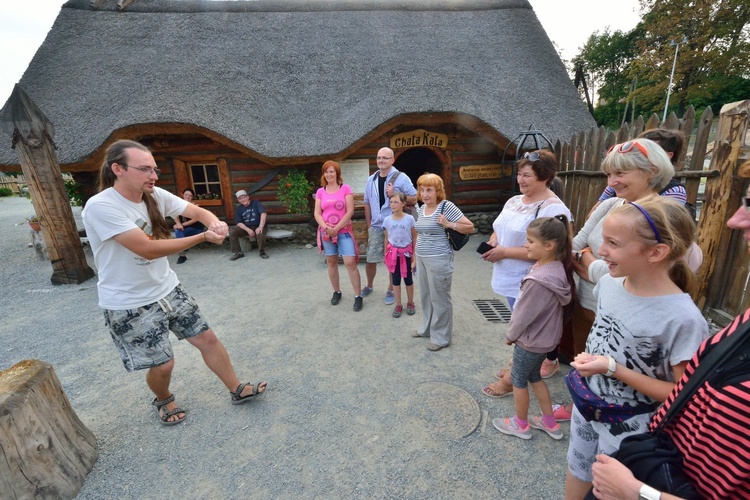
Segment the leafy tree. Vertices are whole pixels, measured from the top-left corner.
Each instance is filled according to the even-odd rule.
[[[598,31],[590,36],[580,53],[572,60],[576,73],[576,82],[580,75],[588,75],[588,83],[592,93],[598,95],[600,99],[596,109],[590,109],[598,122],[612,123],[618,120],[620,101],[627,96],[631,86],[630,77],[627,73],[627,69],[635,54],[634,39],[640,32],[636,29],[626,34],[621,31],[610,33],[607,28],[601,35]]]
[[[700,107],[707,105],[720,105],[727,101],[716,100],[736,95],[739,88],[747,88],[747,80],[750,75],[750,31],[747,26],[750,21],[750,3],[745,0],[641,0],[642,11],[646,13],[642,22],[643,34],[635,43],[636,56],[629,72],[641,82],[634,94],[648,112],[663,110],[675,53],[675,43],[679,43],[679,47],[670,102],[675,104],[677,114],[681,115],[690,104]]]
[[[750,97],[750,2],[742,0],[640,0],[643,20],[630,32],[594,33],[578,55],[572,60],[577,79],[580,73],[586,75],[600,98],[593,112],[598,124],[619,127],[625,107],[635,104],[634,115],[663,111],[677,42],[679,47],[670,99],[670,109],[681,116],[690,104],[700,110],[708,105],[717,108],[723,104]]]

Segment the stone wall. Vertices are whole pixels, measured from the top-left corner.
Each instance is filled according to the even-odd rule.
[[[280,242],[296,244],[316,244],[316,226],[309,223],[285,224],[278,224],[270,223],[268,229],[275,229],[288,230],[293,232],[295,236],[280,241]],[[488,235],[492,233],[492,224],[497,217],[497,213],[478,212],[465,214],[474,224],[477,232],[484,235]]]

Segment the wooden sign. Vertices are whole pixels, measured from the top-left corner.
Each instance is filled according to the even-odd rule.
[[[421,129],[411,131],[393,136],[390,141],[390,145],[391,149],[395,149],[411,147],[438,147],[444,149],[447,147],[448,139],[448,135],[431,132]]]
[[[511,174],[512,167],[508,165],[494,164],[488,164],[484,165],[461,166],[459,169],[460,180],[478,180],[497,179]]]

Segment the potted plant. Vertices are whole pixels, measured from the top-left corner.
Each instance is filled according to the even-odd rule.
[[[310,196],[314,188],[313,184],[307,179],[305,171],[297,169],[293,169],[288,171],[286,175],[280,176],[279,180],[278,197],[286,209],[287,213],[297,214],[308,213],[310,209]]]
[[[38,232],[41,231],[41,225],[40,220],[38,216],[34,216],[26,219],[29,225],[33,230]]]

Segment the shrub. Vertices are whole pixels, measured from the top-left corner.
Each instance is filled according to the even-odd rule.
[[[6,197],[11,196],[14,194],[12,189],[11,189],[7,187],[0,187],[0,197]]]
[[[278,197],[286,209],[287,213],[305,213],[309,212],[310,206],[310,196],[315,186],[307,179],[306,174],[303,170],[294,169],[279,177]]]
[[[81,206],[82,202],[82,198],[80,194],[80,186],[75,180],[69,179],[64,181],[65,188],[69,199],[70,204],[73,206]]]

